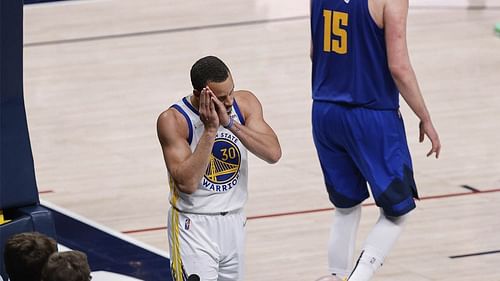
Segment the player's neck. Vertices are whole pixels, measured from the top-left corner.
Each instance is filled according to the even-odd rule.
[[[193,94],[191,94],[191,95],[187,97],[189,98],[187,99],[191,104],[192,106],[198,110],[199,110],[199,98],[198,98]]]

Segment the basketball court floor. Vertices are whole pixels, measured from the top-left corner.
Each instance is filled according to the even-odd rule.
[[[156,117],[168,106],[190,92],[189,70],[194,61],[205,55],[216,55],[225,61],[232,70],[236,88],[252,90],[263,104],[265,117],[277,133],[282,146],[283,156],[278,164],[270,166],[252,156],[250,160],[249,199],[248,204],[246,281],[290,280],[311,281],[327,273],[327,240],[333,212],[329,203],[312,141],[310,119],[310,81],[308,0],[195,1],[153,0],[74,0],[24,6],[24,93],[38,186],[44,204],[75,214],[168,256],[166,225],[168,201],[167,175],[156,133]],[[417,120],[406,105],[402,105],[418,188],[422,198],[395,248],[373,281],[458,281],[473,280],[500,281],[500,71],[500,35],[495,35],[494,26],[500,19],[500,0],[410,0],[408,35],[411,58],[425,98],[444,146],[439,160],[424,157],[431,144],[418,144]],[[362,241],[377,218],[379,210],[367,200],[357,240]]]

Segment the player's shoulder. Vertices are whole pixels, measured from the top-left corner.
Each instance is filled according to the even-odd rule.
[[[239,91],[235,91],[234,96],[238,106],[244,117],[246,119],[251,115],[256,112],[260,112],[262,110],[262,106],[256,95],[251,92],[252,91],[244,90],[237,90]]]
[[[252,105],[256,103],[259,103],[258,99],[255,94],[248,90],[238,90],[234,92],[234,96],[238,103],[238,105],[244,105],[242,106],[248,105],[246,104]]]
[[[157,119],[157,123],[168,123],[177,121],[181,117],[182,117],[181,113],[173,107],[170,107],[160,113]]]
[[[234,93],[235,97],[241,97],[245,99],[246,98],[256,98],[254,94],[249,90],[235,90]]]
[[[159,135],[172,135],[172,134],[185,132],[187,128],[187,123],[184,116],[179,111],[172,107],[170,107],[158,115],[157,122],[157,128]]]

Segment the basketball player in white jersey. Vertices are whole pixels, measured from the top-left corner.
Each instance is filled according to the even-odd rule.
[[[247,150],[269,163],[275,163],[281,158],[281,149],[276,134],[263,118],[262,106],[254,94],[248,91],[234,89],[233,79],[227,66],[219,58],[209,56],[200,59],[193,65],[190,73],[193,87],[193,93],[183,98],[159,116],[157,124],[158,135],[169,175],[171,208],[169,212],[168,229],[173,281],[187,280],[188,276],[196,274],[204,281],[230,281],[243,280],[245,228],[246,219],[243,213],[243,208],[247,198]]]

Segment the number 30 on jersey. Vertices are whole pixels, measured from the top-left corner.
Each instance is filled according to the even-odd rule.
[[[346,28],[348,24],[348,14],[343,12],[335,11],[323,9],[324,25],[324,52],[334,52],[340,54],[347,54],[347,36],[348,36]],[[331,37],[333,33],[334,37]]]

